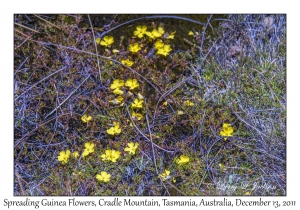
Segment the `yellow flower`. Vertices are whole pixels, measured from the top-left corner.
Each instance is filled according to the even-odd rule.
[[[177,113],[179,115],[183,115],[184,113],[184,112],[179,110]]]
[[[154,39],[155,37],[152,32],[147,32],[145,33],[150,39]]]
[[[104,152],[106,153],[101,155],[102,161],[109,160],[109,161],[116,162],[118,158],[119,158],[121,153],[119,151],[113,150],[107,150]]]
[[[92,120],[92,116],[84,114],[81,118],[82,121],[86,123]]]
[[[166,100],[163,104],[163,106],[167,106],[168,102]]]
[[[244,194],[246,195],[250,195],[250,192],[248,191]]]
[[[176,183],[176,180],[173,176],[172,181],[174,183]]]
[[[112,44],[114,43],[114,38],[111,36],[106,36],[103,38],[104,39],[100,41],[100,45],[108,47]]]
[[[71,153],[70,150],[65,150],[67,151],[61,151],[58,157],[58,161],[62,162],[62,164],[64,164],[68,163],[69,158]]]
[[[121,60],[121,63],[130,67],[134,64],[134,62],[129,60],[130,59],[125,59],[127,60]]]
[[[124,86],[124,80],[116,79],[115,79],[111,85],[110,88],[113,90],[117,88],[120,88]]]
[[[94,152],[94,143],[86,142],[84,146],[85,146],[85,150],[86,150],[90,153]]]
[[[172,32],[167,38],[168,39],[174,39],[174,38],[176,31]]]
[[[143,108],[143,100],[141,100],[137,98],[137,99],[134,100],[132,104],[132,108]]]
[[[163,40],[157,40],[155,43],[154,47],[156,48],[154,49],[158,49],[156,50],[163,48],[164,44],[162,41]]]
[[[193,31],[189,31],[188,35],[191,36],[195,35],[194,34],[194,32]]]
[[[131,142],[127,144],[129,146],[125,148],[124,151],[129,152],[129,154],[130,154],[134,155],[139,145],[139,143],[135,142],[137,143]]]
[[[85,149],[84,150],[82,154],[82,156],[83,158],[89,155],[89,153],[90,155],[89,150]]]
[[[180,165],[183,165],[189,162],[189,157],[187,156],[181,155],[177,160],[176,158],[176,163]]]
[[[137,80],[135,79],[128,79],[125,84],[125,86],[129,87],[131,91],[132,90],[136,88],[139,87],[139,84]]]
[[[109,182],[111,177],[111,175],[106,172],[102,171],[101,170],[101,174],[97,174],[96,177],[97,180],[103,182]]]
[[[158,27],[158,30],[154,29],[153,29],[152,33],[154,37],[158,38],[162,36],[164,33],[164,31],[162,27]]]
[[[163,181],[164,181],[169,178],[170,171],[165,169],[165,171],[159,175],[159,178]]]
[[[74,158],[78,158],[79,154],[78,151],[76,151],[72,153],[72,155]]]
[[[157,54],[167,56],[172,49],[171,49],[170,45],[164,45],[163,48],[158,49]]]
[[[96,43],[100,44],[101,38],[96,38],[95,42],[96,40]]]
[[[118,97],[110,101],[109,102],[113,104],[119,104],[123,101],[123,97],[122,96],[118,96]]]
[[[112,92],[117,95],[122,95],[124,92],[118,88],[117,88]]]
[[[139,113],[132,112],[132,118],[134,119],[141,120],[143,117],[144,116]]]
[[[139,43],[133,43],[135,44],[130,44],[129,49],[131,52],[136,53],[140,50],[141,50],[141,47],[137,44]]]
[[[112,162],[116,162],[117,160],[120,156],[121,152],[115,150],[111,150],[111,160]]]
[[[146,32],[147,28],[146,26],[137,26],[136,29],[136,31],[134,31],[134,35],[138,37],[138,38],[142,38]]]
[[[194,103],[189,100],[185,101],[184,101],[183,105],[186,106],[194,106]]]
[[[222,130],[220,132],[220,136],[224,136],[228,137],[229,136],[233,136],[233,129],[230,124],[226,123],[224,123],[223,126]],[[227,140],[227,138],[224,138],[224,140]]]
[[[111,135],[120,134],[121,133],[121,129],[119,123],[117,122],[118,123],[114,123],[114,126],[107,130],[107,133]]]

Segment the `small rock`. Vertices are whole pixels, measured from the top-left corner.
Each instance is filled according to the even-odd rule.
[[[234,56],[239,53],[241,52],[241,47],[236,45],[232,45],[234,46],[231,46],[228,52],[229,57],[230,56]]]
[[[263,21],[263,25],[267,28],[270,28],[274,22],[274,18],[270,16],[266,17],[265,17]]]

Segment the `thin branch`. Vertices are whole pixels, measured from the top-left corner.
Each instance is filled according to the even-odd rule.
[[[146,118],[148,130],[151,143],[152,150],[154,162],[155,167],[157,175],[158,173],[158,171],[156,163],[156,159],[155,155],[156,157],[155,153],[152,139],[152,136],[149,123],[148,116],[146,113]]]
[[[52,114],[60,107],[75,93],[79,88],[79,86],[80,88],[82,84],[87,81],[87,79],[91,76],[89,75],[82,83],[77,86],[75,90],[71,92],[67,98],[61,103],[53,110],[45,117],[45,119]]]
[[[28,27],[22,25],[18,23],[15,22],[13,23],[19,26],[32,31],[36,33],[40,33],[39,32],[35,30]]]
[[[89,15],[88,14],[88,18],[91,26],[93,38],[96,52],[97,56],[96,59],[97,57],[97,63],[99,72],[99,76],[101,85],[102,87],[102,81],[101,72],[100,65],[99,61],[98,54],[97,46],[95,37],[94,32],[93,26]]]
[[[55,25],[55,24],[52,23],[37,15],[33,15],[40,19],[53,26],[59,29],[60,30],[62,29],[60,27]]]

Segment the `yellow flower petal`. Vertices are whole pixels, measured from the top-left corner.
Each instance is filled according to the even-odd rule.
[[[159,49],[163,48],[164,44],[162,41],[163,40],[157,40],[155,43],[154,47],[155,49]]]
[[[130,88],[130,90],[132,90],[140,86],[139,85],[139,84],[137,80],[135,79],[128,79],[125,84],[125,86]]]
[[[158,27],[158,31],[160,34],[164,34],[165,32],[163,28],[162,27]]]
[[[172,32],[167,38],[168,39],[174,39],[174,38],[176,31]]]
[[[102,171],[101,172],[101,173],[96,175],[96,179],[99,181],[104,182],[109,182],[111,177],[111,175],[106,172]]]
[[[144,96],[139,93],[138,94],[138,98],[142,100],[143,98],[144,100]]]
[[[117,88],[112,92],[117,95],[122,95],[124,92],[118,88]]]
[[[72,155],[74,158],[78,158],[79,156],[79,155],[78,151],[76,151],[72,153]]]
[[[121,60],[121,63],[130,67],[134,64],[134,62],[129,60],[130,59],[125,59],[127,60]]]
[[[132,53],[136,53],[141,50],[141,47],[137,44],[139,43],[133,43],[135,44],[130,44],[129,47],[129,51],[134,52]]]
[[[189,157],[187,156],[182,155],[176,160],[177,164],[182,165],[183,165],[189,162]]]
[[[143,117],[144,116],[138,113],[132,112],[132,118],[134,119],[141,120]]]
[[[184,101],[183,105],[186,106],[194,106],[194,103],[189,100],[185,101]]]
[[[185,113],[182,111],[178,111],[177,114],[179,115],[183,115]]]
[[[92,116],[84,114],[81,118],[82,121],[86,123],[92,120]]]
[[[143,108],[143,100],[141,100],[137,98],[137,99],[134,100],[132,104],[132,108]]]
[[[194,32],[193,31],[189,31],[188,35],[191,36],[195,35],[194,34]]]
[[[121,51],[118,51],[120,50],[115,49],[114,49],[111,51],[115,54]]]
[[[138,148],[139,144],[136,142],[137,143],[131,142],[127,144],[129,146],[125,148],[124,151],[128,152],[130,154],[134,155],[136,151]]]
[[[103,38],[104,39],[100,41],[100,45],[102,45],[108,47],[112,44],[114,43],[114,38],[111,36],[106,36]]]
[[[115,79],[111,85],[110,88],[113,90],[117,88],[120,88],[124,86],[124,80],[116,79]]]

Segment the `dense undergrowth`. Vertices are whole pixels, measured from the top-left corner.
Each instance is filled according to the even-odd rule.
[[[91,17],[87,15],[15,15],[14,104],[14,160],[15,168],[14,195],[245,195],[286,195],[286,20],[284,15],[228,15],[218,19],[218,25],[210,23],[217,19],[209,15],[203,24],[194,22],[189,30],[176,24],[192,21],[169,17],[175,24],[164,24],[165,18],[142,19],[144,22],[132,21],[121,26],[122,20],[112,15],[99,15]]]

